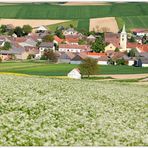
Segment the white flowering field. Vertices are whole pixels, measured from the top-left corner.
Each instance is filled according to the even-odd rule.
[[[135,146],[148,145],[148,126],[147,122],[148,112],[148,86],[113,82],[102,82],[87,80],[51,79],[47,78],[31,77],[4,75],[0,75],[0,145],[3,146],[73,146],[122,146]]]

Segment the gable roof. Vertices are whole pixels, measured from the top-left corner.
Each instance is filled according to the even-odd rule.
[[[72,44],[59,44],[59,48],[66,48],[70,49],[68,48],[75,49],[88,50],[90,50],[90,46],[86,45],[82,45]]]
[[[142,52],[148,52],[148,44],[141,44],[143,45],[140,44],[136,46],[138,47],[137,48]]]
[[[59,43],[63,42],[64,40],[60,38],[56,35],[54,36],[54,40],[58,42]]]
[[[112,43],[114,46],[119,48],[120,46],[120,35],[119,34],[107,32],[107,33],[104,34],[105,42],[108,43]]]
[[[42,42],[39,46],[39,47],[52,48],[53,48],[54,44],[55,43],[49,42]]]

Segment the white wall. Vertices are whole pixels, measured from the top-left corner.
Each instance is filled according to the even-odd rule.
[[[98,63],[96,64],[103,65],[108,65],[107,62],[108,61],[98,61]]]

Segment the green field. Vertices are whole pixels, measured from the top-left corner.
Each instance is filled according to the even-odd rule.
[[[58,28],[56,27],[62,26],[66,28],[70,26],[70,24],[72,24],[74,28],[78,28],[78,22],[80,21],[76,20],[71,20],[66,22],[60,23],[59,23],[51,25],[48,26],[49,30],[54,31]]]
[[[37,4],[33,3],[27,4],[2,5],[0,5],[0,18],[6,18],[27,19],[60,19],[73,20],[70,22],[66,23],[62,23],[62,25],[66,26],[68,25],[69,27],[69,23],[73,24],[76,28],[81,29],[85,29],[83,28],[89,29],[89,20],[90,18],[109,17],[116,17],[118,22],[119,28],[125,23],[128,29],[135,28],[148,28],[148,3],[141,2],[133,3],[110,3],[110,5],[104,5],[98,6],[100,5],[92,6],[69,6],[59,5],[56,3],[43,3]],[[49,26],[50,31],[51,30],[55,30],[56,27],[61,24],[57,24],[55,26],[53,25]]]
[[[133,28],[148,28],[148,16],[128,16],[130,17],[126,16],[128,17],[116,17],[117,23],[120,29],[121,27],[122,29],[123,25],[124,23],[126,25],[126,29],[129,30]]]
[[[79,65],[63,64],[56,64],[38,63],[31,63],[27,62],[29,63],[1,63],[0,66],[0,72],[8,72],[19,73],[33,75],[51,76],[66,76],[68,72],[72,70],[74,68],[78,66]],[[148,68],[141,68],[125,66],[99,66],[97,74],[135,74],[148,73]]]
[[[30,3],[32,4],[26,4],[8,5],[4,5],[0,6],[0,18],[8,18],[35,19],[85,19],[101,17],[106,17],[113,16],[117,17],[128,16],[141,16],[148,15],[148,3],[112,3],[111,5],[95,6],[69,6],[53,5],[46,3],[38,4],[34,4]]]

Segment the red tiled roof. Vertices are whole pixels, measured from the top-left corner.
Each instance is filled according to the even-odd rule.
[[[66,38],[66,41],[69,43],[78,43],[79,39],[77,38]]]
[[[108,43],[112,43],[114,46],[119,48],[120,46],[120,38],[119,34],[111,33],[105,33],[104,38],[105,36],[105,42]]]
[[[25,42],[27,39],[28,38],[22,37],[18,37],[14,39],[16,42]]]
[[[54,40],[58,42],[59,43],[63,42],[64,40],[55,35],[54,38]]]
[[[141,50],[141,52],[148,52],[148,44],[146,44],[140,45],[140,44],[136,47],[140,49],[138,50]]]
[[[127,44],[127,48],[136,48],[138,45],[138,43],[134,43],[128,42]]]
[[[133,32],[140,33],[144,33],[142,32],[147,33],[148,33],[148,29],[140,28],[136,28],[131,30]]]
[[[68,48],[79,49],[90,50],[90,47],[86,45],[82,45],[70,44],[61,44],[60,43],[59,48]]]
[[[105,53],[101,53],[91,52],[87,52],[87,55],[94,56],[105,56],[107,54]]]

